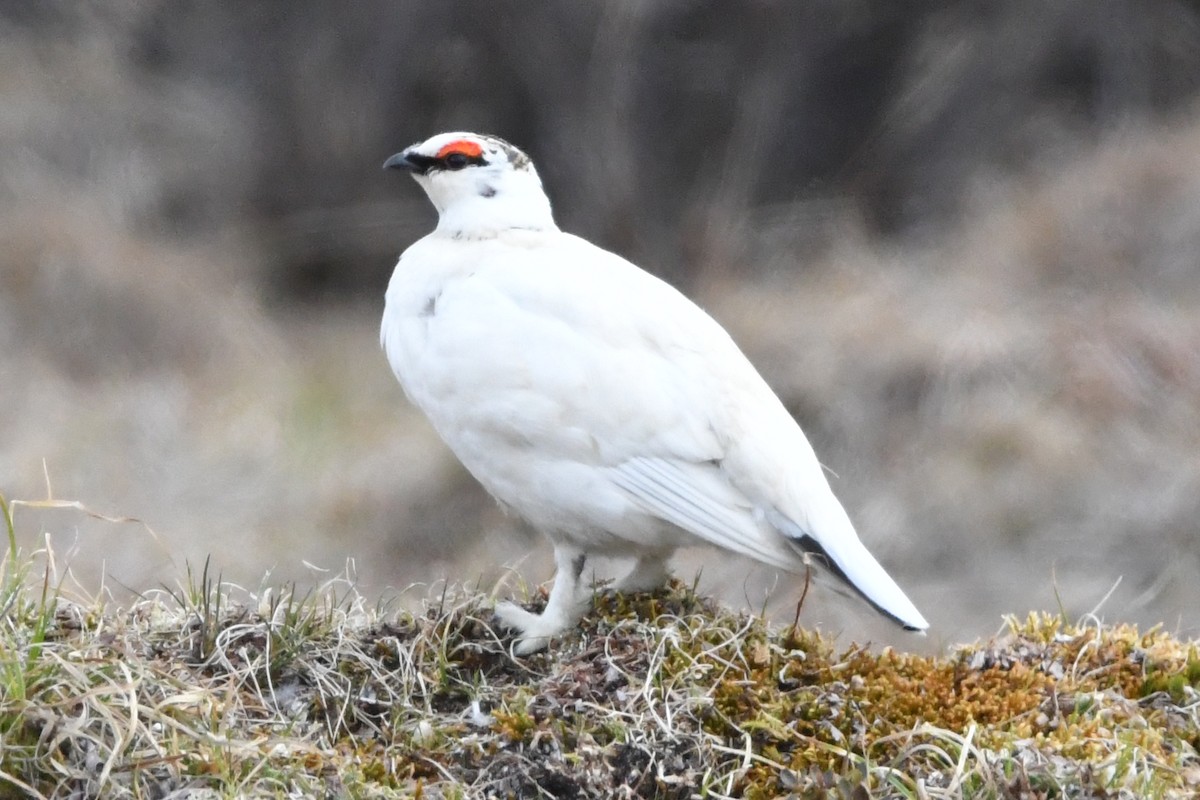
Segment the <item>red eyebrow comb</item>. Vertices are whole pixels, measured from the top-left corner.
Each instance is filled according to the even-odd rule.
[[[453,141],[445,145],[437,152],[436,157],[440,159],[445,157],[453,153],[459,153],[471,157],[477,157],[482,155],[482,148],[477,142],[464,139]]]

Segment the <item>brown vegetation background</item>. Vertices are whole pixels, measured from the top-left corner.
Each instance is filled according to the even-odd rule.
[[[0,491],[9,498],[61,497],[148,524],[113,524],[68,511],[17,510],[22,548],[51,543],[82,584],[123,596],[178,581],[186,563],[203,564],[252,589],[268,578],[312,585],[352,563],[361,591],[373,594],[443,579],[491,587],[513,565],[532,583],[550,577],[548,547],[496,510],[404,401],[376,342],[383,289],[398,252],[433,226],[434,213],[417,187],[379,169],[387,155],[443,129],[481,130],[508,137],[536,158],[561,224],[671,280],[722,320],[803,424],[865,539],[935,625],[927,644],[896,636],[864,609],[822,590],[810,595],[803,620],[852,637],[928,648],[993,632],[1004,613],[1039,608],[1086,614],[1118,583],[1100,614],[1197,634],[1200,620],[1200,12],[1197,2],[1086,0],[937,3],[808,2],[402,3],[13,2],[0,3]],[[680,558],[677,573],[734,603],[786,612],[798,596],[798,580],[700,550]]]

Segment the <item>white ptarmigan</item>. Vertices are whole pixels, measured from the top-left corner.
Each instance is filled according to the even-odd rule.
[[[554,544],[557,573],[545,610],[539,616],[508,602],[497,606],[499,620],[518,633],[517,652],[531,653],[582,618],[592,597],[580,578],[589,554],[634,556],[637,563],[616,589],[642,590],[660,587],[668,577],[666,561],[677,547],[706,542],[794,573],[815,562],[882,613],[910,630],[924,630],[928,622],[860,541],[800,427],[721,326],[680,292],[624,259],[558,228],[537,172],[527,154],[497,137],[462,132],[442,133],[390,157],[383,166],[411,172],[440,214],[437,228],[402,253],[387,290],[380,337],[388,359],[406,393],[468,470],[500,503],[546,534]]]

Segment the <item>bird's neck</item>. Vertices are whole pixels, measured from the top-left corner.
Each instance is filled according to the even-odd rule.
[[[557,231],[550,204],[536,176],[529,180],[522,176],[507,176],[511,179],[492,184],[481,183],[477,191],[466,195],[458,194],[444,203],[435,202],[439,212],[438,231],[456,238],[490,238],[509,230]]]

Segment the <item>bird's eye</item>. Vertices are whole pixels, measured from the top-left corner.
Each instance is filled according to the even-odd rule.
[[[471,160],[466,154],[459,152],[453,152],[444,157],[444,163],[446,168],[452,170],[458,170],[467,166]]]

